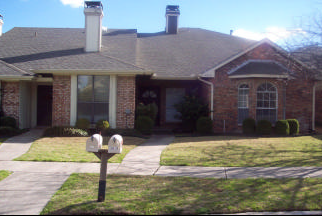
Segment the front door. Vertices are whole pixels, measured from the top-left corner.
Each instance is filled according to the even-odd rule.
[[[158,125],[160,124],[160,88],[158,87],[140,87],[138,91],[138,103],[144,103],[142,104],[147,105],[153,103],[157,104],[158,110],[155,123]]]
[[[37,99],[37,125],[40,126],[51,126],[52,124],[52,103],[53,99],[52,94],[53,96],[53,90],[52,86],[39,85],[37,91],[38,94]]]

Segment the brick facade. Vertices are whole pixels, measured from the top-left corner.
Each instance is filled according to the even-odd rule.
[[[71,97],[70,99],[71,91],[71,77],[69,76],[54,76],[53,79],[53,104],[52,125],[55,126],[63,126],[70,125],[70,111]]]
[[[134,127],[135,111],[135,88],[136,84],[134,76],[118,76],[117,79],[117,110],[116,127],[121,129],[125,129],[128,128],[133,129]],[[130,110],[130,114],[126,114],[126,110]]]
[[[10,116],[16,119],[17,123],[19,122],[19,108],[20,104],[19,93],[20,86],[19,82],[3,82],[2,80],[1,85],[3,90],[2,95],[2,106],[4,113],[5,116]]]
[[[305,131],[311,128],[312,108],[312,96],[313,82],[305,76],[305,71],[295,62],[291,62],[291,71],[295,72],[297,78],[288,80],[269,78],[257,78],[233,79],[228,77],[228,72],[246,61],[255,59],[260,60],[273,60],[286,66],[290,65],[290,61],[268,44],[263,44],[258,47],[243,55],[215,71],[215,79],[211,79],[214,85],[214,130],[217,132],[229,132],[241,130],[241,128],[238,124],[238,86],[241,84],[249,84],[249,117],[256,119],[256,115],[257,97],[256,92],[259,85],[266,82],[273,84],[277,89],[278,100],[277,115],[277,120],[283,119],[285,110],[285,118],[295,118],[299,120],[301,131]]]

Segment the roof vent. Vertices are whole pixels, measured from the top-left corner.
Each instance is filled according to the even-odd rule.
[[[166,33],[171,34],[177,34],[178,32],[178,21],[180,13],[178,5],[168,5],[166,8]]]

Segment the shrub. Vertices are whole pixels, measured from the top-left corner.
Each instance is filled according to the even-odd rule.
[[[253,134],[255,133],[256,125],[256,121],[252,118],[247,118],[243,120],[242,129],[243,129],[243,133],[246,134]]]
[[[135,128],[143,134],[151,134],[154,123],[152,119],[150,117],[146,116],[138,116],[136,120],[135,121]]]
[[[146,116],[150,117],[154,122],[155,120],[158,112],[158,108],[156,104],[154,103],[152,103],[145,105],[142,103],[141,103],[137,106],[136,111],[137,109],[137,116]]]
[[[18,130],[15,128],[7,126],[1,126],[0,129],[0,135],[3,136],[13,136],[19,134]]]
[[[290,131],[290,128],[287,120],[278,120],[275,125],[275,132],[280,135],[289,135]]]
[[[0,125],[4,127],[8,127],[17,128],[16,118],[15,120],[15,118],[8,116],[4,116],[6,117],[1,117],[0,120]]]
[[[53,126],[55,127],[47,128],[44,132],[44,136],[48,136],[50,137],[54,136],[59,137],[84,137],[89,136],[87,131],[86,131],[82,129],[65,126]]]
[[[77,120],[75,126],[77,128],[82,129],[84,130],[89,129],[90,125],[90,121],[89,120],[84,118],[81,118]]]
[[[103,131],[108,129],[109,127],[109,122],[106,120],[99,120],[96,124],[96,129],[100,130],[98,131]]]
[[[200,117],[197,121],[196,129],[198,133],[203,134],[211,134],[213,131],[213,123],[211,119],[212,118],[206,117]]]
[[[269,135],[271,134],[272,126],[271,122],[267,120],[259,120],[257,123],[256,132],[260,135]]]
[[[195,94],[185,96],[184,97],[182,101],[174,105],[175,108],[180,115],[176,115],[175,118],[180,119],[182,120],[183,126],[188,128],[189,130],[190,126],[192,130],[196,130],[196,123],[199,118],[203,116],[208,116],[209,112],[209,108],[207,104],[202,101],[200,97]]]
[[[292,135],[296,135],[299,134],[299,123],[297,119],[287,119],[288,125],[289,123],[290,133],[288,134]]]

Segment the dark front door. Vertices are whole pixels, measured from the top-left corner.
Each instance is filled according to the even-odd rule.
[[[159,125],[160,121],[160,88],[158,87],[140,87],[138,91],[138,103],[144,103],[142,104],[147,105],[153,103],[157,104],[158,110],[155,123],[157,124],[155,125]]]
[[[53,99],[52,94],[53,94],[53,90],[52,86],[45,86],[39,85],[37,91],[37,125],[40,126],[51,126],[52,122],[52,103]]]

